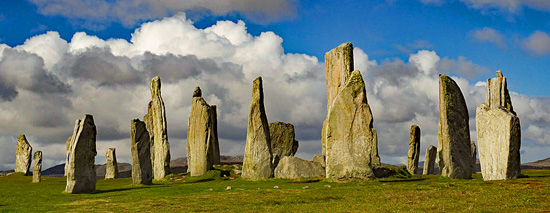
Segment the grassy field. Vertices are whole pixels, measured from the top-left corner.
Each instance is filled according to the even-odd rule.
[[[111,180],[98,180],[96,188],[98,192],[91,194],[64,194],[65,178],[43,177],[43,183],[31,183],[31,177],[16,174],[0,178],[0,211],[189,211],[258,212],[310,212],[421,211],[439,212],[458,211],[533,212],[550,211],[550,170],[526,170],[522,173],[530,177],[507,181],[497,181],[483,182],[479,173],[472,180],[453,180],[436,175],[422,176],[414,176],[410,178],[388,178],[369,181],[340,183],[323,180],[295,181],[275,179],[262,181],[247,181],[239,179],[219,178],[220,171],[213,171],[202,177],[184,178],[179,175],[173,175],[165,181],[158,182],[150,186],[132,186],[130,178]]]

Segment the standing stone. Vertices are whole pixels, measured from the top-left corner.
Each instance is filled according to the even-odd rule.
[[[477,160],[477,147],[475,143],[475,141],[471,141],[471,147],[473,162],[475,163]]]
[[[262,78],[260,76],[254,80],[250,110],[248,122],[246,144],[245,152],[243,161],[242,178],[247,179],[265,179],[273,176],[273,170],[271,144],[269,126],[264,106],[264,100]]]
[[[435,162],[437,154],[437,148],[431,145],[427,148],[426,153],[423,171],[423,175],[426,175],[435,174]]]
[[[17,172],[25,174],[25,175],[29,173],[29,169],[31,164],[32,147],[31,146],[27,140],[24,134],[21,134],[17,139],[16,158],[14,171]]]
[[[187,150],[188,172],[193,176],[199,176],[204,174],[211,169],[216,162],[216,157],[219,164],[219,150],[216,150],[217,146],[216,145],[218,140],[214,122],[216,122],[215,115],[216,117],[216,106],[212,107],[206,103],[206,102],[201,96],[202,92],[198,86],[193,93],[191,114],[189,118],[189,126],[187,136]]]
[[[421,133],[420,128],[416,125],[412,125],[410,131],[409,145],[408,156],[408,161],[407,170],[413,175],[417,173],[420,153],[420,139]]]
[[[439,166],[442,176],[446,177],[464,179],[469,179],[472,177],[473,165],[471,154],[471,149],[468,111],[464,98],[460,89],[453,79],[445,75],[440,75],[439,80],[439,105],[440,117],[438,137],[439,138],[438,147]]]
[[[114,179],[118,178],[118,166],[116,156],[116,149],[114,148],[109,148],[106,152],[106,164],[105,169],[106,167],[105,179]]]
[[[373,167],[377,167],[381,166],[381,161],[378,152],[378,142],[377,131],[373,128],[372,127],[373,137],[373,142],[370,155],[371,159],[371,166]]]
[[[87,193],[95,191],[96,180],[95,157],[97,155],[96,148],[96,136],[97,132],[92,115],[86,114],[81,120],[77,120],[75,129],[77,133],[72,136],[71,146],[71,152],[69,158],[69,165],[67,173],[67,183],[65,192],[73,194],[76,193]]]
[[[164,103],[161,94],[161,79],[157,76],[151,80],[150,88],[152,99],[148,106],[148,114],[144,116],[144,120],[146,123],[147,129],[150,134],[151,140],[151,158],[153,166],[153,174],[155,179],[161,179],[170,173],[170,146],[168,140],[166,116]]]
[[[33,179],[32,181],[33,183],[37,183],[41,182],[41,178],[42,160],[42,151],[37,151],[34,153],[33,160]]]
[[[330,109],[337,95],[346,84],[354,68],[353,55],[353,47],[352,43],[344,43],[339,46],[333,49],[325,54],[326,73],[327,95],[327,115],[330,111]],[[326,157],[326,142],[325,131],[322,131],[322,154]],[[325,120],[323,126],[323,130],[325,130],[327,124],[327,120]]]
[[[221,163],[220,158],[220,152],[218,136],[217,123],[217,106],[215,105],[211,105],[210,116],[211,114],[212,128],[212,136],[213,140],[212,141],[213,145],[214,165],[218,165]]]
[[[152,184],[153,174],[152,170],[152,166],[150,154],[150,137],[146,127],[145,123],[137,119],[131,120],[131,141],[132,163],[132,180],[134,185],[139,185],[141,184],[148,185]]]
[[[280,160],[285,156],[294,156],[297,151],[299,144],[295,139],[295,130],[293,125],[291,124],[277,121],[273,123],[269,124],[269,129],[271,141],[271,148],[273,155],[273,167],[276,168]]]
[[[301,159],[296,157],[290,156],[283,156],[279,163],[279,166],[275,169],[274,174],[275,178],[293,179],[310,178],[321,177],[325,175],[325,169],[319,164],[314,162]]]
[[[521,132],[520,121],[513,109],[509,93],[507,89],[507,78],[503,77],[501,71],[497,71],[497,78],[487,79],[487,87],[486,102],[479,105],[476,110],[476,117],[477,139],[479,150],[479,157],[482,175],[484,180],[496,180],[515,179],[521,174],[520,163]]]
[[[64,168],[64,176],[67,176],[68,167],[69,163],[69,160],[71,148],[71,142],[72,140],[70,136],[66,142],[66,154],[65,158],[66,162]]]
[[[364,81],[359,71],[353,71],[347,83],[335,98],[326,120],[325,138],[326,140],[326,177],[333,180],[359,179],[372,178],[374,177],[371,167],[371,155],[373,147],[373,141],[375,138],[373,128],[373,120],[371,111],[367,101]]]

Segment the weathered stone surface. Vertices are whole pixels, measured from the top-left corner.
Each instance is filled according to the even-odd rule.
[[[507,80],[499,70],[496,78],[488,79],[487,84],[486,102],[479,105],[476,110],[476,117],[477,139],[479,150],[479,157],[482,175],[484,180],[492,180],[515,179],[521,174],[520,163],[521,132],[520,121],[513,109],[509,93],[507,89]]]
[[[18,137],[17,141],[16,154],[16,158],[14,171],[19,173],[28,174],[32,159],[31,160],[32,152],[32,148],[31,146],[24,135],[23,134]]]
[[[41,178],[42,160],[42,151],[37,151],[34,153],[33,160],[33,177],[32,181],[33,183],[37,183],[41,182]]]
[[[423,175],[425,175],[436,174],[435,169],[435,162],[437,155],[437,148],[433,146],[429,146],[426,151],[426,153],[423,171]]]
[[[475,163],[477,159],[477,147],[475,143],[475,141],[471,141],[471,151],[474,164]]]
[[[71,152],[69,158],[69,164],[67,172],[67,183],[65,192],[70,193],[87,193],[95,191],[96,179],[95,163],[96,149],[96,136],[97,132],[92,115],[86,114],[81,120],[77,120],[75,129],[76,131],[72,138],[71,145],[72,143]]]
[[[150,154],[150,137],[146,127],[145,123],[137,119],[131,120],[131,141],[132,163],[132,180],[134,185],[145,184],[143,185],[148,185],[152,184],[153,174],[152,170],[152,166]]]
[[[326,127],[325,131],[326,143],[326,177],[335,180],[356,179],[373,178],[374,176],[371,167],[371,155],[373,147],[374,133],[373,128],[373,120],[371,111],[367,101],[364,81],[359,71],[353,71],[345,87],[339,92],[334,101],[326,120]]]
[[[378,142],[377,131],[373,128],[372,127],[373,137],[373,142],[370,155],[371,159],[370,164],[371,162],[371,167],[377,167],[381,166],[381,161],[378,152]]]
[[[206,103],[206,101],[199,95],[203,94],[198,86],[195,90],[192,102],[191,114],[189,118],[189,126],[187,136],[187,150],[188,172],[193,176],[199,176],[204,174],[211,169],[216,162],[219,163],[219,150],[216,126],[215,121],[216,123],[216,106],[212,107]]]
[[[114,148],[109,148],[106,152],[106,167],[105,179],[113,179],[118,178],[118,164],[116,158],[116,149]]]
[[[310,161],[304,160],[296,157],[288,156],[283,156],[274,172],[276,178],[293,179],[308,178],[321,177],[325,176],[325,169],[321,165],[321,164]]]
[[[325,54],[326,73],[327,95],[327,115],[330,111],[330,109],[334,100],[340,91],[346,84],[354,68],[353,55],[353,47],[352,43],[344,43],[339,46],[333,49]],[[326,157],[326,143],[325,130],[322,133],[322,154]],[[326,127],[326,119],[323,125],[323,131]]]
[[[439,80],[439,105],[440,117],[438,137],[439,138],[438,147],[438,154],[439,166],[442,176],[453,178],[466,179],[470,179],[472,176],[474,162],[472,161],[471,152],[468,109],[461,91],[456,82],[446,75],[440,75]]]
[[[326,167],[326,165],[325,156],[321,155],[314,155],[313,160],[313,162],[318,163],[324,168]]]
[[[247,179],[264,179],[272,177],[274,168],[272,162],[273,158],[271,148],[271,143],[269,127],[267,116],[265,112],[262,78],[259,77],[254,80],[250,110],[248,121],[246,145],[244,157],[243,161],[242,178]]]
[[[221,162],[220,152],[218,136],[217,123],[217,107],[218,106],[214,105],[209,106],[211,107],[210,112],[212,124],[212,135],[213,139],[212,141],[213,145],[214,165],[219,165]]]
[[[66,142],[66,155],[65,157],[66,161],[64,169],[64,176],[67,176],[68,167],[69,163],[69,158],[71,150],[71,142],[72,140],[70,136]],[[77,125],[74,126],[77,127]]]
[[[407,170],[412,174],[417,174],[420,152],[420,139],[421,133],[420,128],[416,125],[412,125],[410,131],[409,145]]]
[[[157,76],[151,80],[150,88],[152,100],[148,106],[148,113],[144,117],[144,121],[146,124],[147,129],[150,135],[151,147],[151,157],[153,168],[153,174],[155,179],[161,179],[170,173],[170,146],[168,141],[166,115],[164,103],[161,94],[161,79]]]
[[[279,161],[285,156],[294,156],[297,151],[299,144],[299,142],[295,140],[295,130],[293,125],[291,124],[277,121],[273,123],[269,124],[269,128],[271,141],[271,148],[273,156],[273,167],[277,167]]]

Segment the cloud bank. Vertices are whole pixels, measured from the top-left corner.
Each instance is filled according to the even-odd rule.
[[[272,32],[264,32],[257,36],[249,35],[244,22],[220,21],[206,29],[197,29],[184,13],[143,24],[132,34],[130,41],[119,39],[104,40],[84,33],[76,33],[70,41],[62,40],[57,32],[50,32],[30,38],[23,44],[14,48],[0,43],[0,118],[2,122],[0,129],[0,170],[13,168],[16,136],[25,133],[34,149],[44,151],[44,168],[64,162],[65,142],[72,132],[74,121],[87,113],[93,114],[98,130],[98,150],[97,163],[105,163],[104,154],[109,147],[116,147],[119,162],[130,162],[130,120],[143,117],[147,110],[147,105],[150,99],[149,80],[157,74],[163,80],[162,93],[166,108],[172,158],[185,157],[186,137],[192,94],[195,87],[200,85],[207,103],[218,105],[218,123],[221,153],[225,155],[244,155],[247,121],[253,78],[263,76],[266,110],[269,122],[281,121],[293,123],[296,127],[297,139],[300,143],[297,156],[307,159],[321,152],[320,132],[326,113],[326,88],[324,64],[313,56],[285,52],[282,46],[283,39]],[[438,102],[438,73],[451,74],[463,90],[469,109],[472,139],[475,139],[475,107],[485,100],[485,82],[468,82],[467,80],[491,71],[462,57],[452,58],[437,55],[434,51],[422,50],[410,55],[408,61],[389,59],[378,62],[373,60],[361,48],[355,47],[355,68],[361,70],[366,80],[368,100],[374,115],[374,127],[378,130],[381,160],[390,163],[405,163],[410,125],[417,124],[422,128],[422,150],[437,144]],[[522,122],[524,155],[523,160],[536,160],[544,157],[535,147],[549,146],[550,114],[550,99],[526,96],[512,92],[512,103]]]

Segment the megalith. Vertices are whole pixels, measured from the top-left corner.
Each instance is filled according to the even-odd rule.
[[[466,106],[466,102],[460,89],[456,82],[446,75],[439,75],[439,106],[440,116],[438,138],[438,154],[439,166],[442,176],[446,177],[462,179],[471,179],[473,170],[473,163],[471,155],[471,147],[468,110]]]
[[[243,161],[242,178],[247,179],[265,179],[273,176],[273,171],[271,143],[269,127],[267,116],[265,112],[262,78],[259,77],[254,80],[253,85],[251,104],[248,120],[247,134],[245,152]]]
[[[148,185],[152,184],[153,175],[151,159],[150,154],[150,137],[146,127],[145,123],[137,119],[131,120],[131,141],[132,163],[132,181],[134,185],[139,185],[141,184]]]
[[[215,129],[216,115],[216,107],[211,107],[202,97],[201,89],[198,86],[193,93],[191,113],[189,120],[189,126],[187,136],[187,150],[188,172],[193,176],[199,176],[204,174],[212,168],[217,162],[219,165],[219,150],[217,134]]]
[[[437,174],[435,172],[435,162],[437,154],[437,148],[432,145],[431,145],[427,148],[426,153],[425,160],[423,170],[423,175]]]
[[[71,148],[71,141],[72,141],[71,137],[69,137],[66,142],[66,154],[65,158],[66,162],[64,168],[64,176],[67,176],[68,166],[69,164],[69,160]],[[76,125],[75,126],[76,128]],[[74,133],[74,130],[73,131]]]
[[[295,179],[321,177],[325,176],[325,169],[318,163],[301,159],[297,157],[289,156],[285,156],[279,161],[279,165],[274,171],[274,175],[276,178]]]
[[[421,133],[420,128],[416,125],[412,125],[410,131],[409,145],[408,154],[408,159],[407,170],[412,174],[417,174],[420,152],[420,139]]]
[[[148,106],[148,114],[144,115],[144,120],[151,138],[151,155],[154,179],[161,179],[170,173],[170,146],[168,140],[165,106],[161,94],[161,78],[157,76],[151,80],[150,89],[152,99]]]
[[[106,167],[105,179],[114,179],[118,178],[118,166],[116,156],[116,149],[114,148],[109,148],[106,152],[106,164],[105,169]]]
[[[364,81],[359,71],[353,71],[346,84],[338,94],[333,102],[326,120],[325,121],[326,127],[324,136],[326,140],[326,177],[333,180],[359,179],[372,178],[374,177],[371,167],[373,143],[375,137],[373,129],[373,117],[369,106],[367,100]]]
[[[15,166],[14,171],[17,172],[25,174],[25,175],[29,173],[29,171],[32,159],[31,160],[32,152],[32,148],[28,141],[27,142],[26,136],[23,134],[17,138],[16,157]]]
[[[293,124],[287,123],[277,121],[269,124],[269,129],[271,141],[271,148],[273,156],[273,167],[276,168],[280,160],[285,156],[294,156],[297,151],[299,144],[299,142],[295,140],[295,130]]]
[[[513,109],[509,93],[507,87],[507,79],[503,76],[501,71],[497,71],[497,77],[487,80],[487,85],[486,102],[479,105],[476,110],[476,120],[477,138],[480,164],[482,175],[484,180],[496,180],[515,179],[521,174],[520,163],[521,130],[520,125],[520,121]]]
[[[32,181],[33,183],[37,183],[41,182],[41,178],[42,160],[42,151],[37,151],[34,153],[33,160],[33,177]]]
[[[373,138],[371,147],[371,151],[370,156],[371,160],[370,163],[372,167],[377,167],[381,166],[381,161],[378,152],[378,142],[377,131],[373,128],[372,127],[372,132]]]
[[[69,158],[69,164],[67,172],[67,182],[65,192],[73,194],[74,193],[89,193],[95,191],[96,180],[95,157],[97,155],[96,148],[96,135],[97,133],[92,114],[86,114],[81,120],[77,120],[75,128],[76,132],[72,135],[71,148],[71,152]]]

